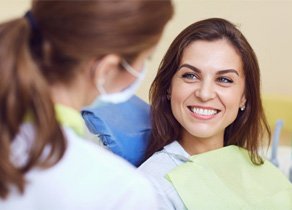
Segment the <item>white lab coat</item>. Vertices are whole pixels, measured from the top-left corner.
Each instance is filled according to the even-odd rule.
[[[13,188],[7,200],[0,200],[0,210],[100,210],[152,210],[157,209],[157,204],[151,184],[131,166],[121,159],[91,142],[81,138],[70,128],[64,128],[64,132],[65,136],[68,141],[68,147],[64,156],[56,165],[46,170],[38,169],[34,169],[27,174],[27,183],[24,194],[20,194],[17,190]],[[12,148],[14,152],[12,158],[15,163],[21,165],[26,159],[26,153],[32,138],[33,130],[31,124],[27,124],[22,126],[20,133],[13,143]]]

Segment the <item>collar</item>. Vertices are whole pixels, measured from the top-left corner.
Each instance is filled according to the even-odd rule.
[[[55,104],[55,109],[57,121],[62,125],[68,127],[72,128],[75,132],[77,134],[80,136],[84,136],[85,132],[84,122],[82,117],[80,113],[74,109],[70,107],[60,104]]]
[[[175,140],[171,143],[165,146],[163,150],[161,151],[167,154],[176,162],[187,162],[191,161],[190,158],[190,154],[187,153],[184,149],[179,143],[179,142]]]

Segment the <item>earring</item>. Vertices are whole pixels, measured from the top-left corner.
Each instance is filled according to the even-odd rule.
[[[240,110],[243,111],[245,110],[245,106],[244,104],[241,108],[240,106]]]

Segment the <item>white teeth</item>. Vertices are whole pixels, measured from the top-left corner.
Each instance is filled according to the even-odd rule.
[[[217,110],[209,109],[195,108],[190,109],[195,113],[200,115],[204,115],[208,116],[211,115],[215,115],[217,112]]]

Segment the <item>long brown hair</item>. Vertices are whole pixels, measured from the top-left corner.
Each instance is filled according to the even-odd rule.
[[[247,149],[250,153],[251,160],[255,164],[261,164],[262,160],[257,152],[265,134],[270,138],[270,130],[263,110],[260,93],[260,71],[257,58],[252,48],[242,33],[233,24],[226,20],[218,18],[212,18],[197,22],[189,26],[180,33],[171,44],[159,66],[158,72],[151,86],[150,91],[151,114],[152,122],[152,132],[149,145],[147,149],[146,158],[150,156],[154,153],[175,140],[179,140],[181,136],[181,126],[174,117],[171,110],[170,102],[167,97],[172,78],[178,69],[182,54],[185,48],[191,43],[197,40],[201,40],[212,41],[220,39],[227,39],[239,53],[242,59],[245,78],[245,95],[247,100],[246,104],[246,108],[243,112],[239,112],[237,117],[234,122],[225,129],[224,140],[224,145],[236,145]]]
[[[133,59],[144,50],[149,48],[158,42],[164,27],[173,14],[173,9],[170,0],[162,0],[106,1],[102,0],[88,1],[48,1],[34,0],[29,18],[19,18],[0,25],[0,73],[1,77],[0,88],[0,198],[6,198],[9,193],[9,186],[14,185],[23,193],[25,186],[25,180],[24,176],[31,168],[36,166],[44,168],[54,165],[62,158],[66,148],[66,142],[55,116],[53,103],[50,96],[49,85],[58,82],[69,84],[77,74],[79,65],[92,58],[98,58],[110,53],[114,53],[129,60]],[[22,166],[17,168],[11,160],[12,152],[10,148],[28,113],[35,128],[35,140],[30,149],[26,163]],[[50,148],[50,152],[45,158],[41,157],[45,147]]]

